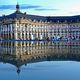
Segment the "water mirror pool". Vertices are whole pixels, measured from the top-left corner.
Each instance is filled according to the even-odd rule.
[[[68,41],[68,42],[63,41],[59,42],[61,41],[54,42],[50,41],[19,41],[11,42],[3,41],[5,42],[0,42],[0,80],[80,80],[80,49],[80,41]]]

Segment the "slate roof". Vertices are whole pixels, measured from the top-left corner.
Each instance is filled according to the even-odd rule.
[[[7,19],[21,19],[22,18],[34,20],[34,19],[38,21],[43,20],[41,21],[46,21],[46,17],[41,16],[31,15],[20,12],[16,12],[18,11],[15,12],[9,15],[0,17],[0,20]]]
[[[41,21],[39,20],[44,21],[58,22],[80,22],[80,15],[76,16],[57,16],[59,17],[55,16],[49,16],[51,17],[48,16],[44,17],[46,16],[42,16],[32,15],[26,14],[19,11],[17,11],[13,13],[12,14],[0,17],[0,21],[4,20],[5,19],[16,19],[14,18],[18,19],[23,18],[27,19],[31,19],[32,21],[34,20]]]
[[[55,17],[57,16],[51,17],[47,17],[48,22],[49,21],[56,22],[69,22],[69,23],[73,22],[77,23],[75,22],[80,22],[80,16],[79,15],[77,16],[61,16]]]

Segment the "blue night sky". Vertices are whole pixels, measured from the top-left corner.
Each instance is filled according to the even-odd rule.
[[[22,12],[26,12],[28,14],[38,15],[47,16],[67,16],[76,15],[80,15],[80,0],[0,0],[0,15],[4,15],[3,14],[7,15],[13,13],[15,10],[15,6],[17,3],[17,1],[20,5],[21,10]]]

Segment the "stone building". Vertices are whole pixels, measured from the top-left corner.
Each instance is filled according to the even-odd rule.
[[[3,40],[59,40],[57,39],[65,40],[69,40],[74,39],[79,40],[80,38],[80,16],[57,16],[59,17],[53,16],[43,16],[31,15],[24,13],[23,14],[20,10],[20,7],[18,3],[16,6],[16,11],[13,13],[9,15],[4,15],[0,17],[0,39]]]

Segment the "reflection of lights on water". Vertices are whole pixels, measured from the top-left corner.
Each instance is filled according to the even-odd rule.
[[[35,53],[34,54],[38,53],[36,54],[43,53],[44,50],[44,54],[48,49],[49,52],[50,49],[55,50],[56,50],[56,53],[58,49],[56,48],[58,47],[62,49],[63,50],[65,46],[65,51],[67,47],[71,46],[71,47],[75,46],[75,47],[80,45],[80,41],[49,41],[51,42],[47,41],[20,41],[22,42],[18,41],[20,42],[16,41],[18,42],[2,42],[0,45],[1,54],[2,53],[6,53],[7,54],[11,53],[12,55],[14,52],[14,55],[17,54],[15,55],[20,54],[18,55],[26,54],[27,55]]]

